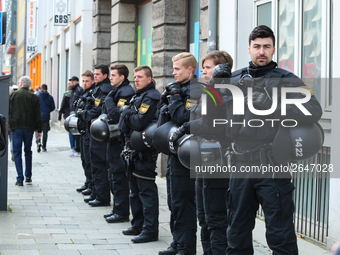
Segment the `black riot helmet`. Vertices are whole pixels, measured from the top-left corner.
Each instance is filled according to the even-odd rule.
[[[165,123],[156,129],[153,136],[153,142],[154,146],[158,151],[163,153],[167,155],[171,155],[173,154],[170,150],[168,146],[169,137],[170,137],[169,133],[171,134],[170,130],[172,130],[172,132],[178,128],[178,126],[172,121],[170,121]]]
[[[187,136],[179,143],[177,153],[179,160],[184,167],[195,170],[195,166],[223,166],[223,153],[221,144],[217,140],[213,139],[208,139],[199,137],[195,137],[191,135]]]
[[[92,137],[96,140],[102,142],[106,142],[111,138],[117,137],[121,134],[118,128],[118,124],[110,124],[110,122],[106,114],[102,114],[94,121],[93,121],[90,127],[90,132]]]
[[[153,142],[153,135],[157,127],[157,123],[156,122],[152,122],[142,131],[133,131],[130,138],[130,142],[133,149],[144,152],[145,151],[150,151],[154,149]]]
[[[280,164],[284,164],[290,161],[295,161],[304,160],[309,158],[315,155],[321,148],[323,144],[324,140],[324,133],[322,127],[317,123],[301,123],[294,127],[286,127],[280,126],[273,143],[273,155],[276,162]]]
[[[74,112],[66,118],[64,124],[65,129],[70,133],[73,135],[80,135],[80,131],[79,133],[78,128],[77,124],[78,122],[78,117],[76,117]]]

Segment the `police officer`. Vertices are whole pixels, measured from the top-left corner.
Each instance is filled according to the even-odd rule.
[[[303,81],[288,71],[278,68],[276,63],[272,61],[275,50],[275,36],[270,28],[262,25],[254,28],[249,37],[249,52],[251,59],[249,66],[234,73],[231,79],[231,83],[237,86],[247,98],[251,97],[254,108],[258,110],[266,110],[271,108],[273,97],[273,89],[278,87],[278,107],[271,116],[257,115],[250,111],[248,103],[245,103],[245,110],[244,115],[233,115],[233,100],[237,99],[230,96],[227,106],[227,120],[235,124],[226,126],[227,136],[234,140],[234,165],[238,171],[231,174],[230,187],[227,196],[227,202],[229,213],[227,236],[228,240],[228,254],[240,254],[244,255],[253,254],[252,239],[252,231],[255,225],[255,217],[260,203],[265,214],[266,230],[266,237],[268,245],[275,254],[298,254],[296,238],[293,221],[294,205],[292,198],[292,193],[294,186],[291,181],[289,173],[270,173],[266,174],[256,173],[241,173],[241,170],[248,166],[275,165],[275,161],[271,154],[271,146],[278,129],[278,124],[264,121],[266,119],[294,119],[299,123],[310,123],[317,122],[322,114],[322,110],[311,89],[305,85]],[[280,91],[285,87],[303,87],[309,90],[312,95],[311,99],[303,105],[312,115],[305,115],[295,104],[287,104],[286,109],[286,116],[281,115]],[[260,127],[253,127],[247,123],[252,119],[263,120],[264,124]],[[301,93],[290,93],[287,97],[296,99],[306,97]],[[252,88],[252,94],[247,94],[248,88]]]
[[[108,179],[108,172],[106,164],[106,143],[100,142],[96,140],[91,136],[90,139],[90,159],[92,170],[93,177],[93,181],[94,185],[90,197],[84,199],[84,201],[89,203],[89,205],[94,206],[106,206],[110,204],[110,187]],[[95,84],[95,88],[92,96],[87,98],[86,110],[77,110],[78,118],[82,119],[88,122],[97,118],[101,113],[102,109],[102,105],[106,96],[112,89],[109,78],[108,79],[109,71],[108,65],[100,64],[95,66],[94,77]]]
[[[167,200],[172,204],[168,207],[171,209],[172,217],[171,223],[173,223],[172,229],[173,241],[167,249],[159,251],[159,255],[186,254],[196,254],[196,233],[197,229],[196,218],[195,195],[195,179],[190,177],[190,171],[182,165],[176,156],[172,155],[169,160],[170,166],[167,170],[170,170],[170,181],[169,185],[171,198]],[[197,61],[191,53],[184,52],[177,55],[172,58],[174,71],[173,72],[176,82],[171,84],[167,85],[164,95],[170,93],[170,101],[168,106],[162,106],[161,110],[167,107],[170,117],[178,126],[190,120],[190,108],[196,108],[201,94],[200,86],[197,82],[197,77],[195,77],[195,73],[197,66]]]
[[[79,85],[79,81],[78,77],[74,76],[68,81],[71,83],[71,89],[70,102],[69,100],[70,106],[70,112],[76,112],[76,105],[80,96],[84,93],[84,89]],[[72,157],[80,156],[80,137],[81,136],[77,135],[75,137],[74,135],[75,141],[75,145],[74,152],[69,156]],[[86,184],[76,190],[79,192],[81,192],[87,188]]]
[[[113,210],[109,213],[104,215],[104,217],[108,223],[124,222],[129,220],[129,186],[127,177],[125,173],[125,167],[120,157],[124,144],[120,137],[110,138],[107,144],[107,160],[109,168],[109,180],[113,197]],[[110,120],[111,124],[118,124],[120,116],[120,108],[125,105],[128,104],[135,92],[129,83],[128,77],[129,71],[125,65],[119,64],[110,66],[111,72],[110,80],[112,85],[114,88],[105,99],[105,103],[104,107]]]
[[[229,179],[223,174],[218,173],[213,175],[209,174],[205,175],[202,173],[197,173],[196,184],[196,202],[198,222],[201,227],[201,241],[204,254],[208,255],[212,255],[226,254],[227,244],[227,238],[226,234],[227,226],[227,209],[225,203],[225,197],[229,184]],[[221,125],[213,126],[213,119],[225,119],[225,109],[219,105],[216,107],[210,96],[207,100],[207,113],[204,115],[196,114],[196,119],[192,119],[188,122],[186,122],[179,128],[175,131],[170,139],[174,142],[179,138],[185,134],[192,134],[209,139],[218,140],[225,152],[230,145],[230,140],[225,135],[225,127]],[[220,77],[225,79],[231,77],[231,69],[233,64],[233,60],[227,52],[223,51],[212,51],[205,55],[202,60],[203,74],[206,84],[208,90],[212,87],[215,91],[220,92],[218,89],[214,89],[214,83],[218,83]],[[198,110],[201,110],[201,105],[199,105]],[[223,96],[221,101],[225,102]],[[223,95],[219,92],[219,96]],[[190,115],[195,117],[195,114]]]
[[[82,166],[84,170],[84,173],[86,178],[85,185],[88,188],[80,192],[84,195],[91,195],[92,191],[93,185],[92,171],[90,161],[90,132],[89,128],[91,123],[78,118],[77,127],[78,125],[78,130],[81,134],[80,139],[80,146]],[[87,98],[91,98],[93,92],[95,87],[94,80],[94,76],[92,71],[86,70],[82,75],[82,80],[84,92],[77,101],[76,109],[83,109],[87,110],[91,106],[87,104],[87,108],[85,108]]]
[[[154,149],[150,151],[144,151],[136,150],[132,151],[130,155],[133,166],[127,167],[130,189],[130,200],[131,210],[133,218],[131,222],[132,227],[123,231],[123,235],[138,235],[130,240],[135,243],[143,243],[158,240],[158,217],[159,213],[158,190],[155,181],[156,171],[155,173],[157,155],[157,151]],[[140,66],[134,69],[134,79],[137,90],[135,95],[132,99],[129,106],[124,107],[119,122],[119,127],[125,138],[125,147],[124,154],[132,150],[129,140],[130,136],[133,131],[142,131],[154,120],[157,109],[157,105],[160,99],[160,93],[155,88],[155,84],[152,77],[152,70],[147,66]]]

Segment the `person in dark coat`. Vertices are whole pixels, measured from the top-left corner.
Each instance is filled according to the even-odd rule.
[[[76,112],[76,105],[81,95],[83,95],[84,91],[84,89],[79,85],[79,81],[78,77],[74,76],[69,80],[71,87],[71,92],[72,90],[70,97],[70,112]],[[69,156],[72,157],[80,157],[80,145],[81,147],[80,135],[75,135],[74,137],[75,141],[74,152]],[[82,190],[86,189],[83,185],[83,189],[79,188],[78,191],[79,192],[84,191]]]
[[[70,98],[72,91],[71,92],[71,87],[72,86],[68,85],[67,90],[64,94],[63,97],[61,104],[61,106],[59,112],[58,121],[61,121],[61,118],[63,114],[64,121],[70,114]],[[69,136],[70,146],[71,150],[74,150],[75,144],[75,140],[73,135],[69,132]],[[70,82],[71,81],[67,82],[70,83]]]
[[[13,150],[14,160],[18,176],[17,177],[17,181],[15,185],[23,186],[24,174],[26,178],[26,183],[30,184],[32,181],[32,153],[31,149],[34,130],[37,130],[37,139],[40,139],[41,135],[42,127],[39,98],[28,90],[32,82],[32,81],[28,76],[24,76],[19,79],[19,85],[18,83],[19,90],[11,94],[9,100],[9,129],[12,133]],[[24,142],[25,162],[25,173],[23,173],[22,158],[22,145]]]
[[[41,117],[43,125],[43,134],[42,151],[46,152],[46,148],[48,135],[48,131],[50,130],[50,122],[49,124],[50,118],[50,114],[54,109],[55,111],[55,105],[53,97],[47,92],[47,87],[46,83],[41,85],[41,90],[37,95],[39,96],[41,113]],[[40,139],[37,139],[38,143],[38,153],[39,151],[39,146],[41,146],[41,142]]]

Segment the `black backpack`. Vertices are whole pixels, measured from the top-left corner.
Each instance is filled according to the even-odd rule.
[[[0,114],[0,151],[4,151],[3,152],[0,156],[1,158],[6,152],[7,146],[7,142],[6,135],[7,137],[6,124],[6,117],[4,115]]]

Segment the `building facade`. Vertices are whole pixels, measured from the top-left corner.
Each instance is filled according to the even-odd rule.
[[[329,247],[336,240],[340,240],[340,202],[337,195],[340,184],[340,176],[336,171],[340,166],[340,128],[340,102],[332,98],[340,89],[336,84],[337,78],[340,74],[337,56],[338,48],[333,47],[340,39],[340,33],[334,29],[340,20],[335,14],[340,8],[340,2],[331,0],[173,0],[76,0],[67,2],[68,12],[68,23],[64,26],[54,26],[53,17],[53,1],[37,1],[37,52],[26,56],[27,73],[49,86],[49,89],[59,108],[68,78],[74,75],[78,76],[87,69],[93,70],[94,65],[101,63],[107,64],[120,63],[126,64],[130,70],[129,80],[133,81],[133,68],[139,65],[148,65],[152,68],[158,89],[162,91],[164,86],[173,81],[172,57],[180,52],[188,51],[194,54],[198,61],[209,51],[214,49],[225,50],[234,58],[234,71],[247,66],[250,59],[248,52],[248,36],[255,26],[263,24],[272,28],[276,36],[276,52],[274,59],[280,67],[288,70],[300,77],[311,87],[322,106],[324,113],[320,122],[326,134],[322,150],[312,159],[302,163],[306,165],[310,164],[333,165],[335,172],[294,173],[296,215],[295,220],[296,232]],[[22,44],[22,10],[25,0],[18,0],[18,30],[16,52],[18,78],[24,71]],[[165,174],[166,158],[161,155],[159,169],[161,175]],[[200,65],[196,72],[197,76],[201,75],[202,69]],[[57,111],[51,118],[56,121]]]

